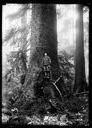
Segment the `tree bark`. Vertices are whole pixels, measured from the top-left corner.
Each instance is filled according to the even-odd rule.
[[[23,35],[22,36],[22,42],[21,47],[22,51],[26,50],[27,45],[26,47],[27,43],[27,31],[24,31]],[[21,25],[24,27],[26,27],[27,23],[27,12],[25,12],[24,16],[21,17]]]
[[[43,58],[45,51],[50,57],[52,62],[51,63],[52,77],[54,80],[57,79],[60,74],[58,61],[57,54],[57,31],[56,22],[57,24],[56,15],[56,5],[44,4],[33,4],[32,7],[32,23],[31,32],[32,30],[31,37],[31,43],[30,41],[31,45],[30,58],[30,63],[31,69],[35,64],[35,66],[40,67],[41,67],[42,58]]]
[[[32,7],[32,12],[31,29],[31,38],[30,42],[31,46],[30,55],[30,63],[28,73],[26,78],[25,85],[30,85],[30,91],[31,89],[34,96],[34,88],[35,82],[37,82],[38,77],[42,70],[42,61],[44,54],[45,53],[49,54],[48,55],[51,59],[51,64],[52,80],[55,81],[60,75],[60,71],[58,62],[57,45],[57,28],[56,23],[57,25],[56,12],[56,5],[51,4],[33,4]]]
[[[76,35],[76,43],[75,58],[75,82],[74,91],[79,92],[81,92],[85,90],[86,88],[86,83],[85,70],[85,66],[84,51],[84,32],[83,28],[84,30],[83,25],[83,7],[81,5],[77,5],[76,10],[77,8],[78,18],[76,22],[76,26],[77,30]]]

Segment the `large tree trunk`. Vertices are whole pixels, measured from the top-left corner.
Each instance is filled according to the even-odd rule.
[[[44,55],[45,51],[50,57],[52,62],[51,63],[52,79],[55,80],[59,77],[60,73],[58,61],[57,50],[57,29],[56,22],[57,24],[56,13],[56,5],[44,4],[33,4],[32,7],[32,13],[31,30],[31,39],[30,43],[31,45],[30,56],[30,60],[29,71],[27,79],[28,79],[29,76],[28,84],[27,82],[26,85],[31,84],[31,88],[32,87],[37,79],[41,71],[42,65],[42,59]]]
[[[34,64],[39,67],[41,66],[42,59],[45,52],[50,56],[52,62],[51,65],[52,73],[52,77],[54,80],[59,76],[58,72],[59,74],[59,68],[57,56],[57,33],[56,22],[57,24],[56,19],[56,5],[48,4],[49,5],[45,4],[33,4],[32,7],[32,23],[31,32],[32,30],[31,37],[31,44],[30,61],[30,65],[33,66],[34,66]]]
[[[84,33],[83,28],[84,30],[83,25],[83,7],[81,5],[77,5],[76,10],[77,8],[78,18],[76,24],[77,31],[76,34],[76,43],[75,58],[75,82],[74,91],[78,92],[86,90],[85,89],[86,85],[85,70],[85,66],[84,51]]]

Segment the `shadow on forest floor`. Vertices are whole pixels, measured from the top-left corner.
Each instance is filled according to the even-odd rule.
[[[9,124],[11,125],[16,124],[21,125],[19,124],[35,125],[52,125],[69,126],[89,126],[88,113],[89,109],[88,108],[88,97],[86,96],[79,96],[81,97],[73,98],[75,101],[75,103],[71,98],[70,100],[66,100],[62,106],[63,108],[64,106],[64,111],[60,112],[50,113],[52,112],[48,111],[44,114],[40,114],[36,113],[30,116],[26,115],[26,114],[17,116],[10,118],[12,117],[8,115],[8,117],[3,111],[2,116],[2,123],[5,124]],[[82,99],[80,100],[84,102],[79,102],[78,99]]]

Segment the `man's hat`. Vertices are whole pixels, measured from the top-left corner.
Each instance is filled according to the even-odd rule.
[[[43,54],[46,55],[47,55],[47,53]]]

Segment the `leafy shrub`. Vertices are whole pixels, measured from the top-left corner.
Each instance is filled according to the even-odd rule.
[[[65,109],[67,109],[72,112],[77,112],[81,111],[84,105],[85,105],[85,101],[81,99],[80,99],[77,97],[71,97],[73,98],[68,100],[63,104]]]
[[[74,68],[74,62],[73,64],[74,60],[74,56],[69,54],[65,51],[61,51],[61,53],[58,57],[59,61],[59,65],[61,70],[61,74],[63,78],[64,82],[64,87],[66,88],[64,88],[66,92],[65,96],[66,95],[68,95],[72,93],[74,81],[74,77],[75,73]]]

